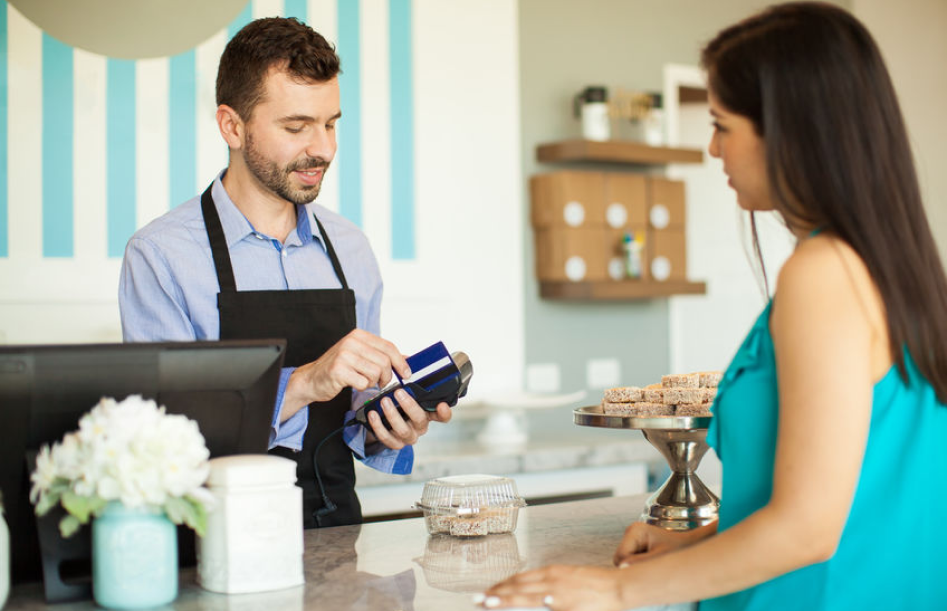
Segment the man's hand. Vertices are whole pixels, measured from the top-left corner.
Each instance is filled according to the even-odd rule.
[[[391,427],[390,431],[384,426],[378,413],[374,412],[369,413],[368,418],[372,433],[366,436],[366,445],[370,444],[372,435],[379,442],[391,449],[400,449],[407,445],[412,445],[428,430],[428,426],[431,421],[448,422],[452,415],[451,408],[445,403],[438,404],[435,412],[429,412],[421,408],[413,398],[403,389],[399,389],[393,394],[407,417],[403,418],[399,413],[390,398],[386,397],[381,400],[381,405],[387,420]]]
[[[403,378],[410,377],[411,372],[406,360],[394,344],[364,330],[355,329],[340,340],[317,360],[299,367],[290,376],[284,396],[281,421],[285,421],[309,403],[329,401],[335,397],[344,389],[350,387],[356,390],[364,390],[375,386],[382,387],[389,382],[395,369]],[[415,403],[417,409],[423,412]]]

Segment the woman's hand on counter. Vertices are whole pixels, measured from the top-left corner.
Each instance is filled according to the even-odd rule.
[[[621,577],[622,569],[581,566],[554,565],[518,574],[492,587],[476,600],[486,609],[519,608],[546,608],[556,611],[622,611],[630,606],[622,598]]]
[[[623,568],[630,565],[692,544],[716,533],[718,523],[715,521],[704,526],[686,531],[672,531],[653,525],[640,522],[632,523],[627,529],[614,555],[613,561],[615,565]]]

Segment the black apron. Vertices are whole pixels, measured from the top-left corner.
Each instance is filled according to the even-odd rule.
[[[297,367],[315,360],[356,327],[355,294],[347,285],[341,266],[326,232],[317,218],[313,216],[342,289],[237,291],[231,262],[223,230],[211,193],[212,185],[201,196],[201,205],[220,288],[218,296],[220,339],[251,339],[284,338],[287,342],[284,366]],[[343,425],[345,413],[351,408],[352,389],[345,389],[331,401],[309,404],[308,424],[300,453],[279,446],[269,453],[297,461],[297,481],[303,491],[303,523],[305,528],[361,523],[361,507],[355,492],[355,473],[351,450],[345,445],[341,433],[336,433],[321,446],[318,457],[318,468],[326,493],[337,508],[316,520],[315,513],[325,505],[317,487],[314,460],[316,445]]]

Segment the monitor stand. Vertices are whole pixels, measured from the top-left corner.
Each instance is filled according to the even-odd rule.
[[[36,519],[42,567],[45,597],[47,602],[54,603],[91,599],[92,593],[91,536],[89,525],[83,526],[69,538],[63,538],[59,530],[59,522],[65,515],[65,510],[58,504],[45,515]],[[34,473],[37,451],[27,451],[28,473]]]

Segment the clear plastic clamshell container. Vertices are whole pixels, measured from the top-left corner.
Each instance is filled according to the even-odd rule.
[[[425,485],[420,502],[415,506],[423,512],[427,529],[430,534],[447,534],[459,537],[466,537],[510,533],[515,531],[519,508],[527,505],[517,492],[515,483],[511,478],[489,475],[477,474],[445,477],[429,480]]]

